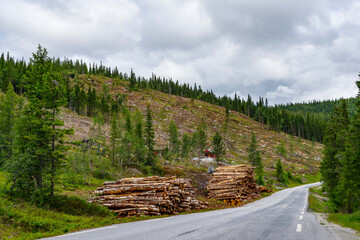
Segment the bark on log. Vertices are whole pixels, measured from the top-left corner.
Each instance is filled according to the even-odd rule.
[[[152,176],[154,177],[134,178],[128,178],[115,181],[110,181],[104,182],[103,186],[99,187],[94,193],[98,195],[87,201],[106,206],[120,216],[158,215],[163,214],[174,214],[195,209],[207,208],[207,202],[198,201],[194,196],[193,187],[189,180],[175,177],[164,177]]]

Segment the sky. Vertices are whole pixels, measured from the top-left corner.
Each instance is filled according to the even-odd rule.
[[[203,90],[212,89],[217,95],[240,96],[245,99],[249,93],[255,101],[260,96],[267,98],[270,104],[353,97],[358,93],[355,83],[360,71],[360,1],[342,0],[265,0],[117,0],[0,0],[0,52],[8,52],[17,58],[29,59],[39,44],[46,48],[50,56],[73,59],[82,59],[88,63],[93,62],[112,67],[117,66],[120,71],[129,72],[132,67],[137,76],[150,77],[152,73],[184,83],[201,85]]]

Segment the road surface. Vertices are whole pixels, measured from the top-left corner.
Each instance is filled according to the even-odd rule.
[[[315,215],[306,211],[307,206],[308,188],[320,184],[316,183],[283,190],[275,193],[268,197],[241,207],[200,213],[181,215],[122,224],[118,224],[105,227],[81,231],[55,237],[48,239],[65,240],[116,240],[120,239],[133,240],[159,240],[163,239],[186,240],[202,239],[204,240],[215,239],[242,239],[246,240],[267,239],[281,240],[279,239],[294,240],[302,239],[311,240],[326,240],[339,239],[333,231],[317,221]]]

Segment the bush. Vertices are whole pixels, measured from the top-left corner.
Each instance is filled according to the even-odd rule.
[[[258,178],[256,180],[257,184],[260,185],[264,185],[264,181],[263,176],[262,174],[259,174]]]
[[[111,212],[106,208],[102,206],[89,203],[83,199],[73,196],[55,195],[52,199],[49,205],[49,208],[56,211],[72,215],[82,216],[80,215],[93,216],[101,216],[103,217],[112,215],[112,212]]]

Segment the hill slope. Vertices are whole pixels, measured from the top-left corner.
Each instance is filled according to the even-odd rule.
[[[266,171],[273,172],[277,159],[281,159],[286,169],[294,173],[309,173],[313,174],[317,172],[322,154],[322,147],[320,143],[312,142],[285,134],[269,130],[266,126],[259,123],[238,112],[230,111],[229,125],[227,133],[224,131],[225,115],[225,108],[210,104],[202,101],[171,95],[148,89],[143,89],[136,91],[128,91],[128,82],[104,77],[84,75],[78,75],[74,82],[80,83],[86,90],[89,86],[97,88],[97,92],[101,92],[104,84],[108,85],[111,95],[122,94],[126,97],[125,105],[132,111],[139,110],[145,115],[146,106],[149,106],[153,114],[156,145],[156,149],[162,149],[166,147],[168,143],[168,127],[172,119],[179,129],[180,137],[185,133],[193,133],[198,125],[204,120],[207,126],[208,145],[210,146],[210,140],[217,130],[221,132],[225,141],[227,152],[225,157],[229,163],[248,163],[248,147],[250,143],[250,134],[253,132],[257,137],[259,148]],[[81,140],[88,137],[89,128],[93,125],[92,120],[84,116],[76,114],[68,110],[61,113],[66,126],[75,128],[75,134],[71,136],[72,140]],[[286,150],[286,153],[279,154],[277,150],[282,143]],[[105,131],[108,138],[110,126],[106,125]]]

